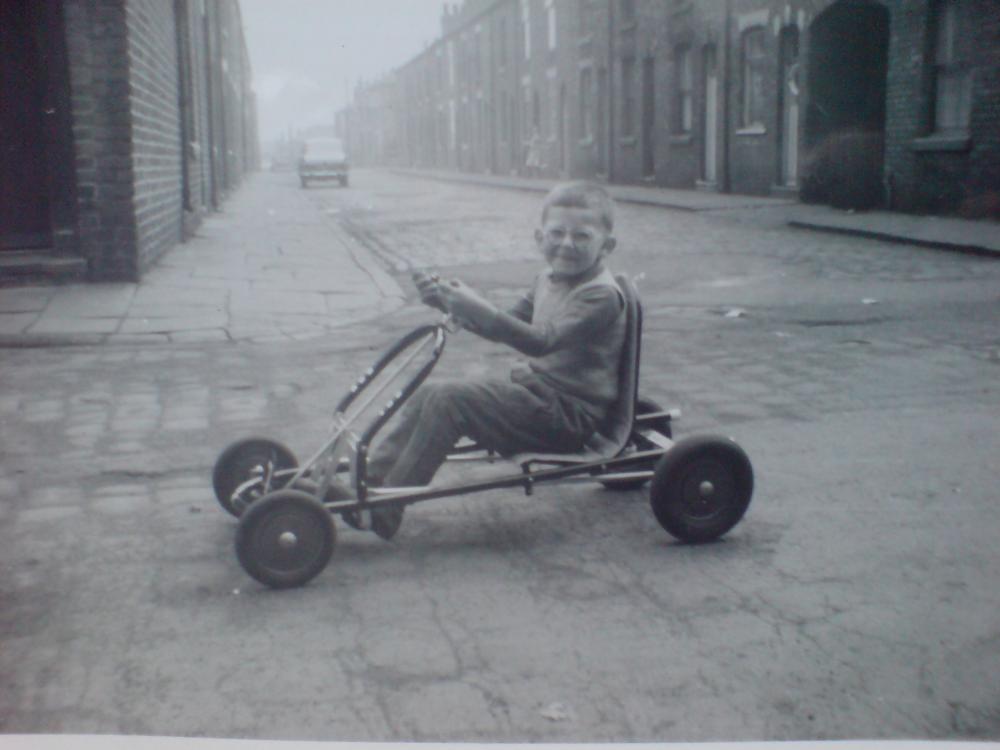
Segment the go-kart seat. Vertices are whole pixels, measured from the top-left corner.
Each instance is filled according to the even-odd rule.
[[[618,273],[615,277],[624,297],[626,317],[626,332],[619,365],[619,390],[618,397],[600,428],[589,438],[582,451],[574,453],[523,453],[514,455],[510,458],[524,468],[533,463],[540,463],[560,465],[591,462],[618,456],[626,450],[633,425],[637,400],[642,324],[642,307],[635,285],[626,275]]]

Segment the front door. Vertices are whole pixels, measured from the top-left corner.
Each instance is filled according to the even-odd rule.
[[[644,177],[651,177],[655,175],[655,147],[654,143],[655,101],[654,59],[650,57],[643,60],[642,98],[642,173]]]
[[[795,187],[798,179],[799,120],[799,87],[798,72],[800,67],[798,58],[799,40],[798,29],[792,25],[782,30],[780,41],[780,113],[779,184],[786,187]]]
[[[718,118],[718,94],[719,86],[716,56],[716,48],[710,44],[703,49],[704,91],[703,146],[703,164],[702,177],[705,182],[715,183],[717,179],[717,140]]]
[[[0,110],[0,249],[15,249],[45,247],[51,245],[51,231],[48,157],[45,136],[47,124],[45,118],[46,97],[44,8],[42,4],[0,1],[0,91],[4,100]]]
[[[608,92],[608,83],[607,70],[603,67],[598,69],[597,76],[596,119],[597,161],[597,172],[602,175],[607,175],[608,133],[606,99]]]

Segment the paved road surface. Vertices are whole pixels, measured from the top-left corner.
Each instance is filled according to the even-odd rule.
[[[997,738],[1000,734],[1000,559],[996,508],[1000,265],[986,259],[775,227],[745,211],[711,217],[620,205],[617,268],[639,274],[647,311],[643,379],[645,394],[685,411],[677,433],[725,432],[747,447],[759,481],[749,515],[723,542],[697,547],[674,544],[652,518],[644,493],[614,493],[588,487],[542,488],[529,498],[508,490],[410,508],[401,533],[391,544],[341,526],[333,564],[308,587],[283,593],[265,590],[246,577],[233,555],[234,523],[211,498],[207,475],[219,449],[238,435],[262,433],[283,439],[301,456],[318,446],[335,400],[383,346],[427,314],[412,302],[380,318],[300,342],[141,344],[3,351],[0,399],[0,732],[116,733],[340,740],[661,741],[875,738]],[[351,188],[298,189],[292,174],[261,175],[261,195],[328,216],[394,267],[433,267],[478,285],[500,302],[511,299],[536,269],[531,240],[538,196],[359,172]],[[505,368],[509,356],[464,334],[450,340],[442,372],[471,374]]]

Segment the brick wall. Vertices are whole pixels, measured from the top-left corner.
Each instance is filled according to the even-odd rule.
[[[251,74],[237,0],[63,0],[66,54],[72,115],[71,138],[75,164],[65,180],[75,182],[76,251],[87,260],[90,279],[135,281],[155,260],[184,238],[185,225],[190,230],[204,211],[218,207],[222,196],[237,185],[247,171],[256,165],[255,107],[251,89]]]
[[[976,12],[976,51],[978,65],[974,75],[973,104],[971,128],[972,148],[967,179],[968,197],[960,211],[970,216],[987,216],[1000,220],[1000,43],[1000,9],[993,0],[980,0]]]
[[[129,105],[129,61],[124,6],[117,0],[66,0],[64,8],[73,118],[72,133],[75,149],[79,251],[88,263],[88,273],[92,278],[115,279],[134,279],[138,271],[134,249],[137,233],[133,212],[133,168],[131,152],[131,111]]]
[[[157,0],[130,0],[126,7],[130,72],[130,100],[132,112],[132,144],[137,265],[139,274],[168,249],[182,239],[181,164],[181,145],[178,87],[177,33],[174,21],[173,4]]]
[[[1000,182],[1000,48],[996,43],[1000,30],[1000,13],[993,0],[968,0],[970,16],[974,21],[970,43],[972,66],[972,107],[967,140],[936,142],[933,130],[933,99],[932,4],[927,0],[896,0],[891,37],[890,70],[886,141],[886,169],[893,186],[893,207],[902,210],[960,213],[972,216],[997,216],[999,211],[997,193]]]

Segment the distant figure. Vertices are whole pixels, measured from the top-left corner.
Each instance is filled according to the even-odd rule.
[[[527,144],[525,163],[525,172],[527,176],[537,176],[540,174],[542,165],[541,156],[541,138],[537,127],[535,127]]]

